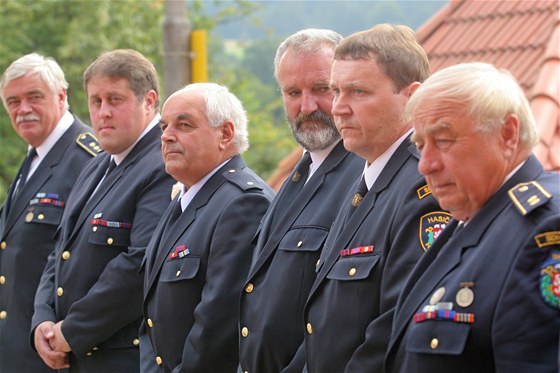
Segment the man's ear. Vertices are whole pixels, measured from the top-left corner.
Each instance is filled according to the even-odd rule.
[[[502,126],[500,130],[500,135],[503,143],[504,149],[506,156],[510,156],[517,153],[517,150],[519,146],[519,120],[515,114],[508,114],[504,120],[504,124]]]
[[[404,93],[407,99],[422,85],[420,82],[413,82],[403,89],[403,93]]]
[[[221,134],[220,145],[220,149],[223,150],[229,147],[233,142],[234,141],[235,127],[232,121],[230,120],[226,120],[220,127]]]
[[[149,112],[156,109],[155,104],[156,106],[157,97],[157,93],[153,90],[149,90],[146,94],[144,98],[145,107],[148,112]]]

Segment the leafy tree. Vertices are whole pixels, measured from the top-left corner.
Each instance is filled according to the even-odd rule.
[[[33,1],[0,0],[0,71],[4,71],[12,61],[25,54],[35,52],[48,56],[53,56],[61,66],[70,85],[68,93],[68,98],[72,112],[88,123],[89,118],[85,96],[82,86],[82,72],[101,52],[117,48],[133,48],[145,54],[158,67],[161,63],[161,22],[163,14],[163,3],[159,1],[73,1],[67,0]],[[0,201],[4,199],[10,182],[14,177],[25,150],[25,143],[14,133],[7,115],[1,115],[0,120]]]
[[[118,48],[137,49],[152,61],[158,71],[162,74],[162,30],[164,7],[164,0],[108,1],[51,0],[45,1],[0,0],[0,71],[4,71],[12,61],[25,54],[35,52],[48,56],[53,56],[61,66],[70,84],[68,95],[71,111],[85,121],[90,122],[82,81],[83,70],[102,52]],[[243,61],[225,53],[220,39],[210,36],[210,80],[226,85],[245,103],[251,123],[251,149],[245,156],[251,166],[265,178],[278,162],[294,145],[289,143],[290,137],[284,124],[278,120],[282,108],[274,88],[264,85],[250,73],[242,68]],[[193,0],[188,2],[188,13],[193,27],[204,27],[210,30],[220,23],[226,23],[242,17],[248,17],[258,5],[245,0],[238,0],[229,2]],[[7,115],[0,115],[0,202],[4,199],[8,188],[25,153],[26,145],[14,132]],[[214,6],[212,15],[206,14],[205,6],[210,4]],[[233,71],[241,67],[240,73]]]

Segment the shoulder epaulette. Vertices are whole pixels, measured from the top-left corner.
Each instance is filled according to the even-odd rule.
[[[87,132],[81,134],[77,136],[76,142],[79,146],[91,155],[95,157],[104,150],[99,145],[97,138],[91,133]]]
[[[232,168],[224,172],[224,177],[230,182],[238,186],[243,190],[256,189],[262,190],[262,188],[259,184],[257,180],[251,175],[244,172],[239,172],[241,170]]]
[[[420,200],[428,196],[432,193],[430,188],[427,184],[418,189],[417,190],[418,199]]]
[[[513,202],[522,215],[526,215],[552,198],[552,195],[546,190],[537,181],[529,181],[531,182],[521,183],[510,189],[508,193]]]

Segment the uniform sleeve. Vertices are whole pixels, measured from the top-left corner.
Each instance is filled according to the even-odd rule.
[[[304,342],[300,345],[289,364],[284,368],[283,368],[281,373],[298,373],[306,371],[305,367],[306,363],[305,348],[305,340]]]
[[[560,323],[560,214],[555,214],[542,221],[522,246],[513,264],[500,296],[492,325],[492,342],[494,353],[496,372],[558,372],[558,347]]]
[[[55,294],[54,288],[55,266],[55,251],[53,250],[49,256],[36,292],[34,303],[34,313],[31,322],[31,328],[30,339],[31,345],[34,349],[34,332],[36,327],[43,322],[48,321],[57,322],[56,318],[53,295]]]

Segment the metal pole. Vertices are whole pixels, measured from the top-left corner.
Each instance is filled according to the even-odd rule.
[[[174,92],[191,82],[190,53],[190,47],[189,42],[191,29],[191,25],[187,15],[186,0],[165,0],[165,15],[163,25],[163,73],[164,97],[162,101]]]

